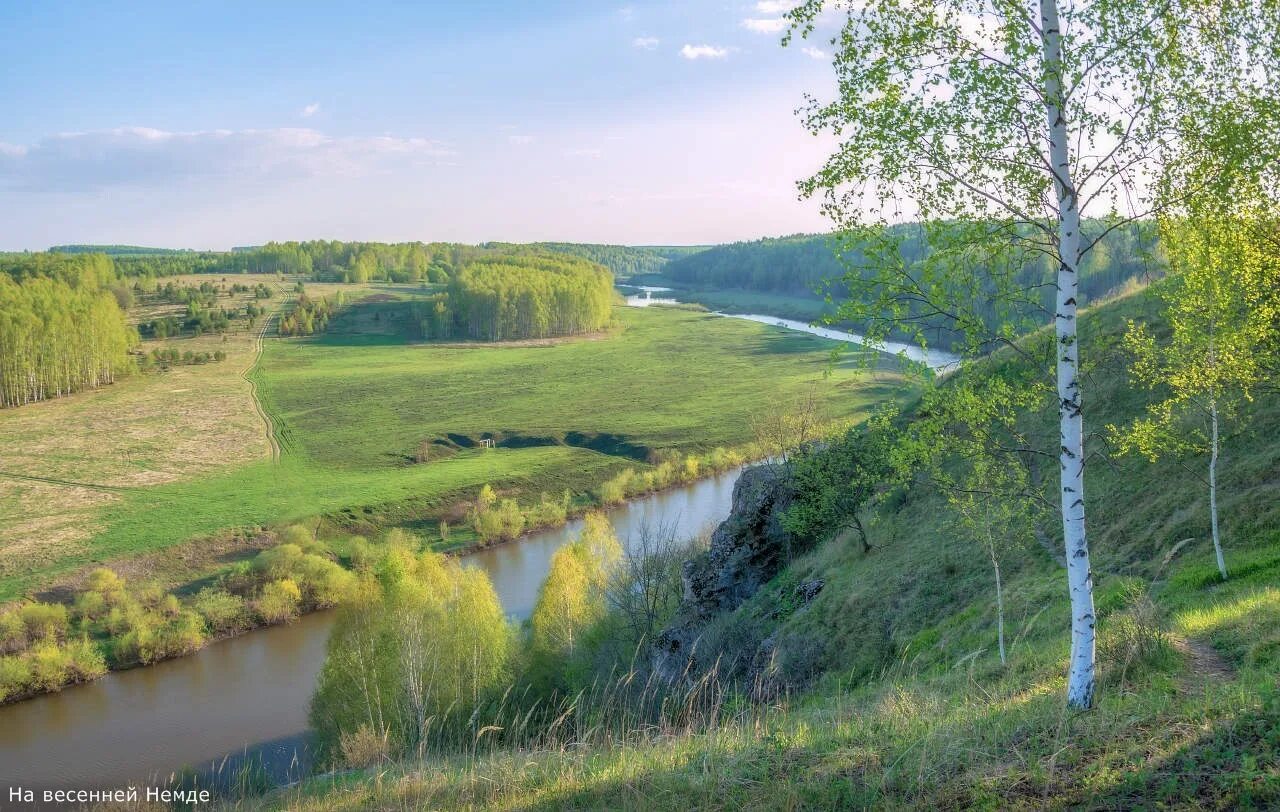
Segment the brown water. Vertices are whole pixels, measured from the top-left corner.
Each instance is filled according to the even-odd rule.
[[[8,787],[106,789],[161,780],[187,765],[206,771],[227,759],[231,766],[246,753],[260,754],[277,780],[297,775],[306,765],[307,706],[324,654],[333,613],[310,614],[295,624],[262,630],[215,644],[192,656],[106,676],[96,682],[0,708],[0,808],[4,808]],[[623,543],[633,540],[641,526],[665,524],[688,536],[708,528],[728,515],[737,470],[687,486],[637,500],[610,511],[610,519]],[[554,551],[575,536],[581,524],[575,521],[562,528],[533,534],[520,541],[471,554],[464,562],[487,569],[508,613],[517,618],[528,617]]]

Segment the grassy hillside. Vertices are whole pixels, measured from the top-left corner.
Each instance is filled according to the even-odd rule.
[[[1063,709],[1064,673],[1069,644],[1065,573],[1033,540],[1015,547],[1004,562],[1010,663],[1002,668],[995,652],[995,615],[989,561],[959,535],[942,496],[923,487],[875,519],[870,553],[844,537],[827,541],[800,559],[717,628],[726,650],[750,651],[765,638],[772,640],[776,667],[804,689],[764,705],[729,698],[706,725],[636,730],[628,737],[585,734],[576,741],[550,737],[547,747],[472,753],[447,760],[324,777],[248,806],[314,810],[442,808],[542,809],[1131,808],[1275,808],[1280,798],[1280,698],[1275,678],[1280,665],[1280,445],[1280,398],[1269,394],[1253,403],[1250,420],[1227,438],[1221,487],[1224,535],[1232,581],[1219,582],[1208,537],[1204,486],[1183,461],[1095,460],[1088,475],[1100,638],[1101,692],[1097,708],[1077,715]],[[1159,322],[1150,298],[1142,294],[1088,312],[1081,324],[1088,357],[1105,359],[1090,375],[1086,415],[1094,430],[1138,415],[1147,397],[1131,391],[1113,344],[1127,317]],[[819,577],[825,584],[810,604],[797,597],[797,584]]]

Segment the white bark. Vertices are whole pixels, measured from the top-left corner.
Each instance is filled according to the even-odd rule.
[[[1004,611],[1001,573],[997,553],[993,539],[990,534],[990,528],[988,524],[988,532],[989,552],[994,571],[997,611],[999,656],[1002,665],[1007,665],[1006,646],[1005,647]]]
[[[1211,448],[1208,474],[1209,486],[1209,496],[1212,539],[1218,567],[1223,581],[1229,579],[1220,539],[1216,492],[1216,471],[1219,453],[1219,418],[1216,398],[1210,398],[1211,433]]]
[[[1060,433],[1060,497],[1072,619],[1072,641],[1066,701],[1071,708],[1087,708],[1092,705],[1096,688],[1095,669],[1095,616],[1092,591],[1092,579],[1085,525],[1083,424],[1077,334],[1078,267],[1080,256],[1080,215],[1077,191],[1072,178],[1063,86],[1062,45],[1057,0],[1040,0],[1045,81],[1045,102],[1049,133],[1050,159],[1058,205],[1058,235],[1059,263],[1055,317],[1057,394],[1059,401]]]

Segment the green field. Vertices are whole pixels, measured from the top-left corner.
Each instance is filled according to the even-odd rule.
[[[582,502],[599,483],[626,467],[643,467],[649,451],[672,449],[690,453],[752,442],[751,416],[767,405],[794,400],[815,386],[829,420],[857,419],[879,402],[906,393],[899,376],[861,371],[851,357],[832,369],[830,341],[756,324],[674,309],[617,309],[617,327],[600,336],[516,345],[408,344],[396,319],[403,307],[401,290],[389,295],[356,306],[325,335],[309,339],[268,338],[254,378],[285,448],[282,462],[241,462],[170,482],[124,489],[93,511],[92,536],[83,544],[52,546],[20,567],[0,573],[0,601],[40,588],[101,562],[148,558],[141,570],[173,584],[224,564],[234,552],[212,559],[188,542],[232,529],[257,527],[324,514],[334,524],[369,533],[395,525],[432,526],[438,516],[459,517],[459,506],[486,482],[523,501],[570,489]],[[486,451],[472,445],[486,434],[496,435],[503,447]],[[437,440],[426,463],[412,459],[422,443]],[[180,546],[183,556],[154,556],[157,551]]]
[[[475,441],[488,432],[518,443],[564,443],[628,449],[624,456],[643,457],[646,450],[704,451],[751,441],[750,418],[766,404],[798,397],[811,385],[816,386],[832,420],[863,415],[868,404],[891,397],[900,382],[887,374],[871,378],[855,369],[856,359],[848,359],[827,378],[831,341],[679,309],[619,309],[621,331],[601,339],[579,339],[539,346],[367,345],[349,336],[325,336],[313,341],[271,341],[262,366],[263,400],[280,421],[287,448],[325,466],[364,470],[403,467],[421,442],[454,436]]]

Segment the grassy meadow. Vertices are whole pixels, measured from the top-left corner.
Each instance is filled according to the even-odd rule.
[[[91,487],[0,477],[0,535],[6,562],[0,570],[0,602],[54,585],[72,584],[91,566],[110,562],[135,579],[155,579],[169,587],[215,571],[255,549],[255,532],[265,525],[324,515],[333,524],[366,533],[397,525],[431,529],[442,516],[455,523],[454,546],[470,538],[458,520],[481,485],[491,482],[502,494],[526,501],[571,489],[579,500],[623,467],[645,468],[648,451],[675,449],[685,453],[744,445],[754,440],[751,417],[771,403],[794,401],[814,389],[829,420],[857,419],[884,399],[905,394],[900,377],[861,371],[851,358],[831,368],[831,341],[677,309],[617,309],[614,328],[590,337],[506,345],[412,343],[404,305],[429,287],[373,284],[364,286],[307,284],[310,297],[343,290],[351,299],[366,299],[336,318],[329,333],[309,338],[267,337],[253,378],[285,452],[275,465],[244,374],[252,361],[254,336],[246,331],[170,341],[184,349],[226,348],[227,361],[131,377],[116,386],[0,413],[0,431],[19,440],[0,471],[107,487]],[[474,445],[486,433],[496,434],[502,447],[485,451]],[[415,458],[425,441],[427,461]]]

